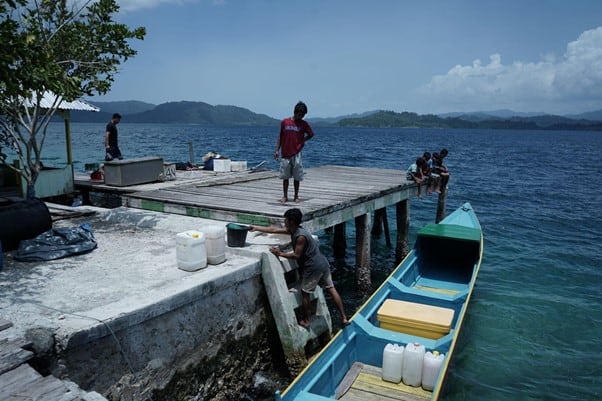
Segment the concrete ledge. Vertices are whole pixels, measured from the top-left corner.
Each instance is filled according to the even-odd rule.
[[[54,375],[72,380],[85,389],[105,393],[125,376],[133,374],[136,379],[146,381],[139,391],[151,391],[153,387],[167,383],[180,365],[190,363],[191,356],[197,364],[215,355],[226,341],[242,341],[255,335],[256,331],[266,323],[265,292],[261,276],[260,258],[255,254],[241,255],[226,251],[226,262],[193,272],[177,269],[175,240],[177,233],[207,225],[226,224],[197,218],[123,208],[109,210],[90,207],[66,208],[75,212],[96,212],[95,216],[83,216],[55,221],[55,227],[76,226],[85,222],[91,226],[99,247],[88,254],[45,262],[25,263],[16,261],[11,252],[5,254],[4,268],[0,273],[0,316],[13,322],[14,326],[6,330],[9,337],[25,337],[33,341],[36,355],[47,359]],[[160,378],[161,383],[153,383],[149,372]]]

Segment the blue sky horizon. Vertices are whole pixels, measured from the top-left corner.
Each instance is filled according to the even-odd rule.
[[[118,0],[121,9],[114,19],[131,27],[145,26],[147,30],[146,40],[131,42],[138,55],[121,65],[110,93],[88,99],[92,102],[138,100],[155,104],[178,101],[200,101],[215,105],[234,105],[276,118],[290,116],[295,103],[300,99],[308,104],[310,118],[338,116],[375,110],[409,111],[424,114],[508,109],[517,112],[536,112],[565,115],[602,110],[602,2],[591,0],[528,2],[517,0],[404,1],[388,0],[308,0],[304,2],[265,0]]]

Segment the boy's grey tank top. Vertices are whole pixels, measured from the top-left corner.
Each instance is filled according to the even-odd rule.
[[[305,272],[311,272],[317,270],[329,269],[330,267],[327,258],[320,252],[318,243],[308,231],[302,227],[300,225],[296,232],[291,235],[292,242],[294,246],[298,237],[302,236],[306,238],[306,242],[305,249],[301,257],[298,261],[299,267]]]

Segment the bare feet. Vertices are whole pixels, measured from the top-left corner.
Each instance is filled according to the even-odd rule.
[[[286,203],[288,202],[288,198],[286,197],[282,197],[280,200],[281,203]]]
[[[304,319],[299,321],[299,325],[306,329],[309,329],[310,327],[310,322],[307,320]]]
[[[345,327],[351,324],[351,322],[346,319],[342,321],[341,324],[342,327]]]
[[[295,204],[296,203],[300,203],[301,202],[300,197],[299,199],[298,197],[294,199]]]

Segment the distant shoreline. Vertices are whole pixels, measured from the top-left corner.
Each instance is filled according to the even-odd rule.
[[[587,113],[592,119],[586,119],[579,116],[572,117],[545,114],[539,115],[508,115],[512,111],[504,111],[503,116],[481,112],[469,113],[443,117],[433,114],[422,114],[379,110],[358,114],[328,118],[306,118],[314,126],[356,127],[375,128],[429,128],[458,129],[492,129],[602,131],[602,111]],[[108,123],[113,112],[119,112],[123,117],[123,123],[184,124],[201,124],[217,126],[277,126],[281,121],[264,114],[258,114],[241,107],[226,105],[215,106],[202,102],[185,101],[164,103],[157,105],[135,101],[125,102],[95,102],[101,108],[100,112],[71,111],[70,122]],[[62,121],[61,117],[55,116],[55,121]]]

